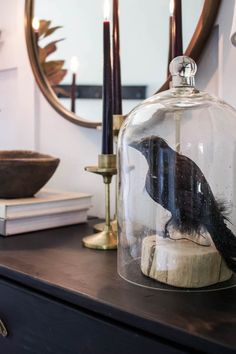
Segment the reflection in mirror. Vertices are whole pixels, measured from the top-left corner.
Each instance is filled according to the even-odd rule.
[[[64,107],[91,122],[101,121],[102,113],[102,100],[101,102],[103,69],[102,29],[104,0],[70,0],[70,2],[63,0],[34,0],[34,16],[39,20],[40,28],[35,30],[38,41],[38,57],[42,68],[50,84]],[[151,95],[166,81],[169,46],[169,36],[170,8],[171,0],[150,0],[146,2],[142,0],[120,0],[120,36],[123,101],[123,113],[126,114],[144,98]],[[187,47],[193,34],[202,11],[204,0],[182,0],[183,46],[184,52]]]

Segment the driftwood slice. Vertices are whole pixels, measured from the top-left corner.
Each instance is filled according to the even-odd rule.
[[[232,274],[214,245],[205,246],[194,243],[188,239],[174,240],[154,235],[144,238],[142,245],[141,268],[143,274],[163,283],[178,287],[191,288],[196,288],[203,287],[225,281],[231,278]]]

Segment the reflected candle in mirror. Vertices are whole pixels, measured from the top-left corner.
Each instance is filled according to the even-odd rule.
[[[103,120],[102,127],[103,125],[102,138],[102,154],[113,154],[113,123],[112,100],[112,87],[111,64],[111,60],[110,29],[109,12],[110,8],[109,4],[109,0],[106,0],[104,6],[104,12],[105,18],[103,24],[103,30],[104,60],[103,83]]]
[[[32,26],[34,33],[36,46],[38,47],[39,34],[40,22],[38,18],[36,17],[34,17],[32,21]]]
[[[71,93],[71,110],[74,114],[76,111],[76,99],[77,95],[76,94],[77,90],[76,83],[77,76],[78,66],[79,65],[78,60],[76,56],[73,56],[71,59],[70,68],[71,66],[72,76]]]
[[[183,55],[183,41],[182,36],[183,38],[182,31],[182,0],[174,0],[174,5],[172,21],[172,58]]]
[[[174,0],[170,0],[170,9],[169,26],[169,46],[168,59],[167,76],[167,78],[170,74],[169,70],[169,66],[170,62],[173,60],[172,51],[172,45],[173,31],[174,29],[173,24],[173,20],[174,4]]]
[[[116,115],[121,115],[122,113],[122,94],[121,77],[120,56],[120,48],[119,27],[119,0],[113,0],[113,71],[112,69],[113,77],[113,114]]]

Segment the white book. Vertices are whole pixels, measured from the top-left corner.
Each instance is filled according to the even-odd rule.
[[[0,219],[0,235],[7,236],[29,232],[64,226],[76,224],[83,223],[87,221],[87,213],[88,209],[80,210],[48,215],[42,215],[27,217],[20,219]]]
[[[91,207],[91,195],[89,194],[74,192],[64,192],[45,190],[41,190],[35,197],[29,198],[7,199],[0,199],[0,218],[5,219],[18,219],[34,216],[46,215],[67,212],[77,211],[80,209],[87,209]]]

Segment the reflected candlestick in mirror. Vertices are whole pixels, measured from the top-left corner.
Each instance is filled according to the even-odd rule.
[[[172,20],[172,59],[178,56],[184,55],[183,54],[183,43],[182,24],[182,0],[174,0],[174,8]]]
[[[113,75],[113,114],[116,115],[121,115],[122,113],[122,94],[121,77],[120,56],[120,48],[119,27],[119,0],[113,0],[113,71],[112,69]]]
[[[102,154],[113,154],[113,122],[112,101],[112,86],[111,65],[111,61],[110,28],[110,20],[109,22],[110,7],[109,0],[106,0],[104,4],[104,15],[103,30],[104,60],[103,83],[103,121],[102,144]]]
[[[71,59],[70,68],[71,66],[72,76],[71,93],[71,111],[75,113],[76,109],[76,82],[78,67],[79,65],[78,60],[76,56],[73,56]]]

